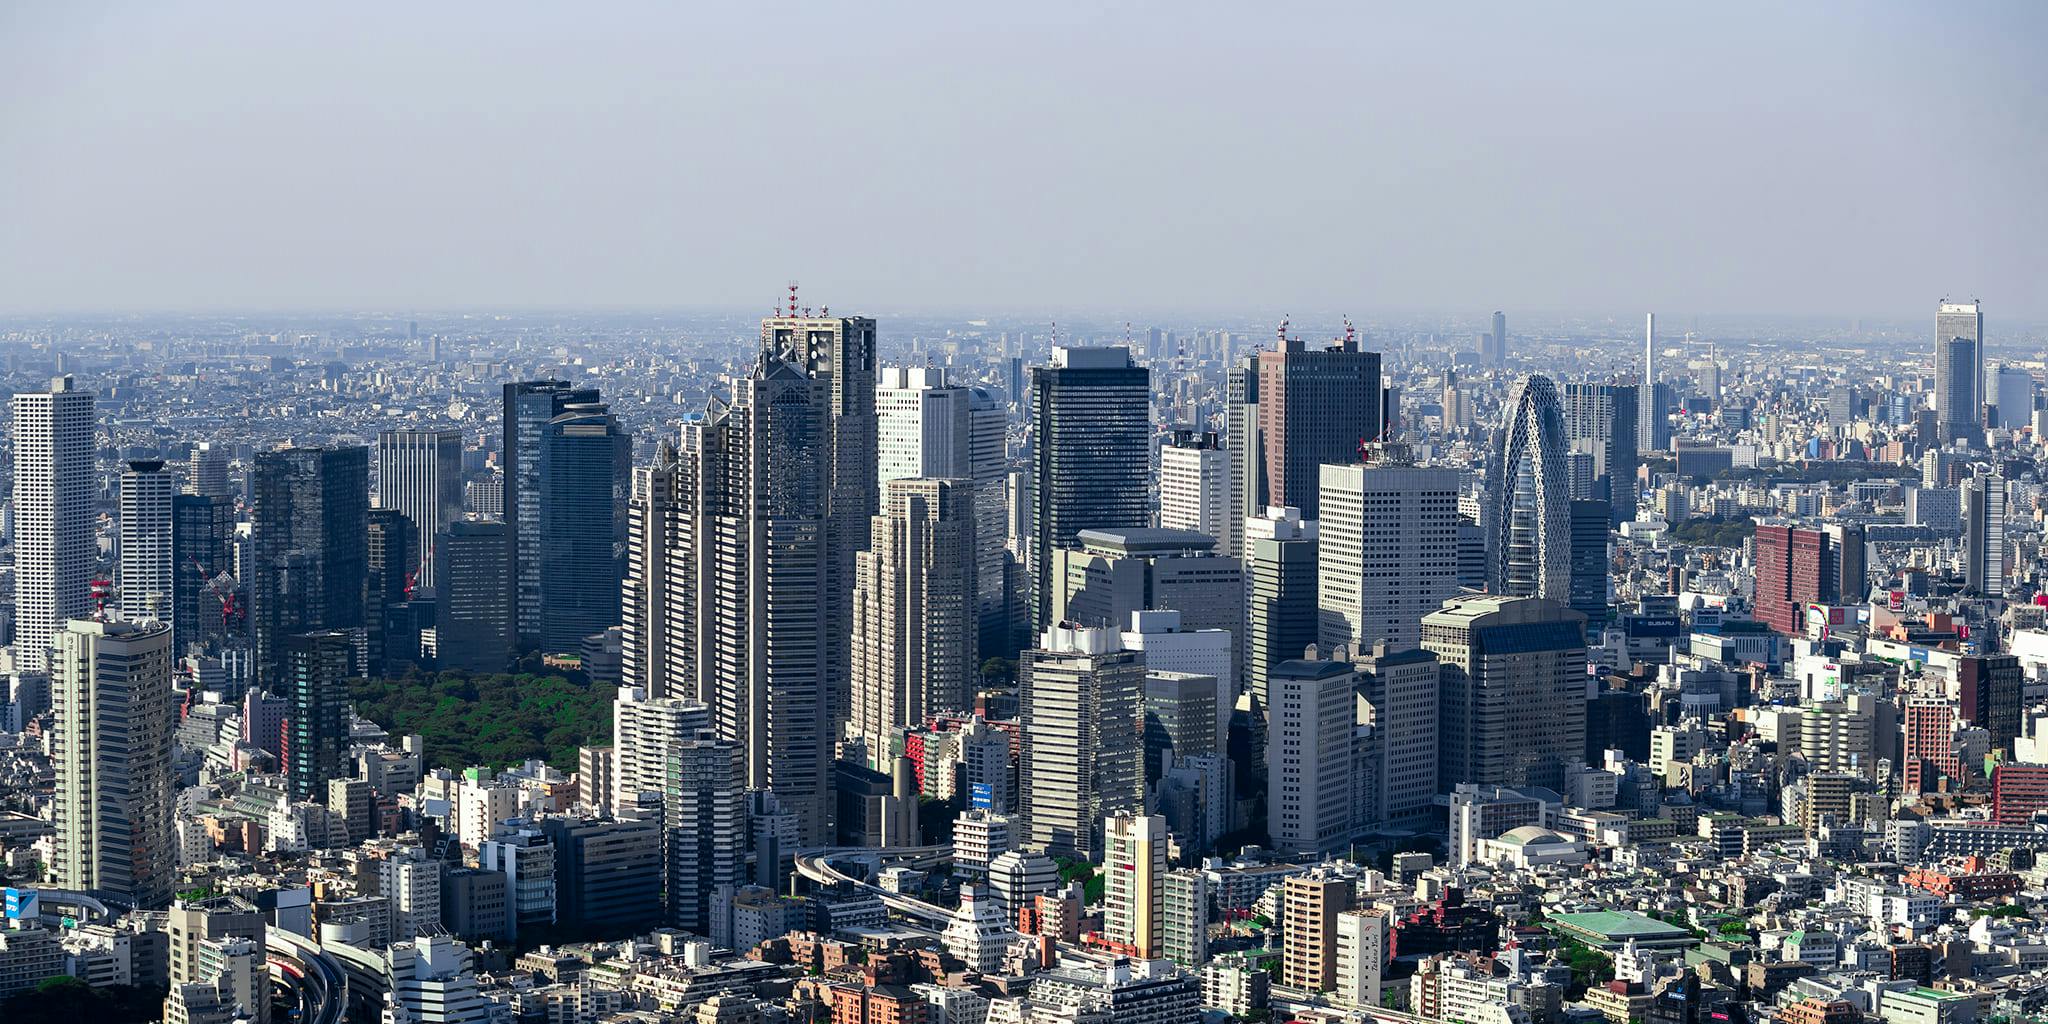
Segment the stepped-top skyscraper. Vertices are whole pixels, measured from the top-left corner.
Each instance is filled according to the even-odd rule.
[[[1148,369],[1134,365],[1124,347],[1090,348],[1055,347],[1050,366],[1032,368],[1033,442],[1031,540],[1026,568],[1034,583],[1034,621],[1040,629],[1049,628],[1053,594],[1049,581],[1054,549],[1077,547],[1079,531],[1149,527],[1150,523],[1150,382]]]
[[[627,682],[653,696],[698,699],[710,706],[714,731],[743,752],[746,788],[774,790],[777,801],[798,823],[800,843],[812,844],[828,838],[831,745],[851,706],[847,637],[851,636],[854,553],[866,548],[875,505],[874,320],[800,315],[794,310],[763,321],[763,344],[753,367],[704,413],[687,419],[675,444],[663,444],[634,482],[624,570],[622,666]],[[859,534],[842,531],[848,516],[859,520]]]
[[[1487,491],[1489,589],[1496,594],[1543,597],[1562,603],[1569,600],[1571,567],[1571,515],[1564,419],[1556,390],[1549,378],[1539,375],[1526,378],[1510,399],[1507,417],[1497,434],[1488,470]]]
[[[13,397],[14,490],[15,648],[17,667],[31,671],[43,669],[56,637],[67,620],[87,614],[94,530],[93,493],[94,428],[93,393],[77,390],[70,376],[54,378],[48,391],[20,393]]]
[[[851,634],[853,555],[867,545],[871,518],[878,510],[876,389],[878,365],[875,320],[863,317],[834,317],[797,308],[794,285],[785,314],[764,319],[761,326],[762,349],[817,381],[823,391],[826,476],[823,511],[828,525],[828,572],[824,579],[827,622],[831,637],[840,638]],[[830,723],[834,730],[845,721],[850,689],[847,651],[843,643],[828,644],[826,680]]]
[[[1267,505],[1299,508],[1303,519],[1319,519],[1320,467],[1326,463],[1356,463],[1360,444],[1383,439],[1380,354],[1362,350],[1356,335],[1350,332],[1333,344],[1313,350],[1300,338],[1286,335],[1284,323],[1279,334],[1279,350],[1259,353],[1257,364],[1258,429]]]
[[[1953,303],[1943,301],[1937,311],[1934,361],[1935,367],[1935,404],[1941,442],[1977,436],[1984,400],[1983,381],[1983,321],[1979,302]]]

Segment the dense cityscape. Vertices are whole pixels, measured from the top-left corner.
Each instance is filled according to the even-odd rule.
[[[836,315],[790,283],[765,315],[50,318],[6,330],[12,574],[0,853],[7,880],[0,1000],[26,1020],[50,999],[178,1021],[964,1024],[1221,1019],[1486,1024],[1945,1024],[2036,1018],[2048,995],[2048,611],[2039,470],[2045,337],[1990,331],[1976,301],[1941,300],[1927,324],[1468,318],[1149,324]]]

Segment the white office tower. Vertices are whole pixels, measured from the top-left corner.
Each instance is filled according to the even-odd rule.
[[[1268,732],[1266,749],[1269,835],[1276,849],[1289,856],[1316,857],[1347,848],[1358,826],[1360,787],[1368,781],[1356,777],[1359,736],[1357,698],[1358,674],[1348,662],[1318,660],[1294,660],[1280,663],[1268,674]]]
[[[197,981],[171,984],[164,1005],[163,1024],[266,1024],[271,1018],[271,984],[264,942],[259,939],[225,937],[198,941],[193,949],[200,966]]]
[[[1003,571],[1009,500],[1006,457],[1007,414],[1003,403],[984,388],[949,384],[944,368],[931,367],[883,368],[878,375],[875,397],[877,432],[877,480],[885,504],[888,483],[902,478],[952,479],[972,488],[977,628],[984,646],[997,643],[1008,630]]]
[[[1231,453],[1223,448],[1213,432],[1197,436],[1188,431],[1177,431],[1173,441],[1160,449],[1160,527],[1200,532],[1217,539],[1217,553],[1235,557],[1243,528],[1231,530],[1231,519],[1234,514],[1231,465]]]
[[[990,864],[988,874],[990,896],[1007,920],[1014,923],[1020,911],[1031,904],[1037,895],[1052,893],[1060,887],[1058,864],[1046,854],[1013,850],[997,856]]]
[[[121,478],[118,573],[119,606],[123,620],[172,622],[174,562],[172,548],[172,500],[175,493],[174,479],[161,460],[132,460]]]
[[[1168,835],[1164,817],[1126,812],[1108,818],[1104,821],[1104,938],[1135,956],[1147,960],[1161,956],[1164,925],[1164,888],[1167,871]]]
[[[440,931],[442,902],[441,879],[442,862],[432,857],[422,847],[410,846],[394,850],[376,864],[380,890],[388,905],[389,934],[393,942],[406,940]]]
[[[1401,650],[1419,643],[1419,620],[1458,592],[1458,471],[1450,468],[1419,468],[1405,462],[1394,445],[1383,445],[1387,455],[1374,465],[1323,465],[1321,471],[1318,569],[1318,642],[1329,645],[1357,645],[1361,650],[1384,641]]]
[[[375,508],[398,510],[411,521],[417,533],[418,563],[407,570],[417,569],[417,587],[431,590],[439,580],[434,558],[449,524],[461,518],[463,509],[462,436],[458,431],[388,430],[379,432],[376,445],[377,489]]]
[[[1198,968],[1209,960],[1207,927],[1212,900],[1208,876],[1200,870],[1184,869],[1167,873],[1163,889],[1164,923],[1161,955],[1185,968]]]
[[[730,921],[718,922],[718,890],[744,883],[749,831],[742,751],[724,740],[696,739],[679,742],[668,751],[667,776],[662,787],[663,828],[667,838],[666,885],[670,925],[704,935],[729,933]]]
[[[1163,672],[1214,677],[1216,681],[1216,736],[1218,752],[1228,735],[1229,719],[1237,697],[1232,660],[1233,643],[1231,632],[1219,629],[1185,629],[1181,612],[1169,608],[1133,612],[1130,617],[1130,627],[1119,635],[1124,649],[1141,653],[1147,672]]]
[[[50,391],[20,393],[13,396],[13,523],[15,587],[15,665],[22,671],[42,671],[48,664],[49,651],[68,620],[85,616],[89,609],[89,579],[92,567],[95,519],[93,503],[94,418],[92,393],[75,390],[72,377],[54,378]]]
[[[1406,825],[1426,820],[1433,811],[1438,790],[1440,666],[1436,655],[1419,649],[1394,650],[1382,645],[1353,662],[1361,673],[1371,715],[1379,787],[1375,803],[1383,820]]]
[[[472,953],[458,940],[450,936],[422,936],[409,943],[396,943],[383,952],[390,989],[386,997],[385,1020],[432,1024],[484,1024],[492,1018],[491,1005],[481,994]]]
[[[953,839],[955,869],[972,877],[986,877],[990,863],[997,857],[1013,849],[1015,840],[1013,820],[1008,816],[980,807],[961,812],[955,819]]]
[[[971,486],[966,480],[902,478],[886,483],[882,512],[873,517],[869,549],[855,554],[854,618],[849,642],[853,700],[846,734],[863,742],[870,767],[888,772],[900,750],[903,729],[922,726],[932,712],[968,710],[979,663],[974,550],[975,525]]]
[[[1661,428],[1662,416],[1656,397],[1657,381],[1655,362],[1655,314],[1647,313],[1645,321],[1643,375],[1638,385],[1637,428],[1638,454],[1646,454],[1660,451],[1658,441],[1664,432]]]
[[[702,703],[676,698],[652,698],[640,687],[620,687],[614,702],[612,787],[615,815],[622,817],[640,805],[643,794],[662,792],[668,780],[668,753],[683,741],[695,739],[711,728],[711,710]]]
[[[621,583],[621,686],[643,688],[650,697],[703,700],[696,625],[704,597],[695,586],[707,531],[693,510],[703,506],[703,496],[682,490],[695,484],[698,459],[684,457],[676,441],[659,441],[651,463],[633,468],[628,506],[627,558]],[[707,436],[701,416],[687,421],[679,437],[684,445],[700,446]]]
[[[1386,961],[1386,918],[1377,911],[1354,909],[1339,912],[1336,919],[1336,984],[1331,994],[1337,1001],[1354,1007],[1375,1008],[1381,1005],[1380,990],[1383,966]]]
[[[1036,649],[1022,652],[1019,694],[1021,728],[1020,805],[1025,821],[1023,848],[1052,855],[1089,857],[1100,852],[1099,824],[1110,815],[1142,809],[1144,802],[1142,710],[1145,667],[1142,653],[1123,650],[1116,631],[1058,626],[1045,630]]]
[[[232,497],[229,479],[230,456],[228,450],[216,442],[201,441],[194,445],[188,458],[188,493],[205,497],[217,496]]]
[[[57,886],[65,889],[111,893],[145,910],[167,905],[176,881],[172,780],[170,760],[175,713],[171,690],[172,660],[170,625],[73,620],[58,636],[52,673],[53,725],[51,755],[54,778],[51,821],[55,827],[50,873]]]

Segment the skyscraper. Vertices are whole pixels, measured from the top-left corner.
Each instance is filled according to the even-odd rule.
[[[2031,424],[2035,405],[2035,383],[2032,373],[2022,366],[2007,365],[1999,368],[1995,376],[1995,384],[1991,396],[1996,404],[1998,415],[1998,426],[2007,430],[2018,430]]]
[[[575,388],[562,379],[505,383],[503,390],[502,430],[503,515],[513,540],[514,553],[509,575],[514,589],[516,645],[524,648],[540,644],[543,619],[541,588],[546,562],[545,540],[540,531],[542,496],[540,474],[541,452],[547,425],[570,404],[594,404],[601,400],[596,388]]]
[[[73,620],[58,635],[52,673],[53,836],[51,874],[59,886],[80,891],[111,893],[144,909],[168,904],[177,875],[170,735],[177,719],[171,691],[171,630],[169,625]]]
[[[1486,512],[1489,516],[1489,589],[1498,594],[1544,597],[1563,602],[1569,598],[1571,530],[1564,422],[1555,387],[1546,376],[1527,377],[1511,399],[1508,416],[1495,438],[1493,456],[1488,465]]]
[[[662,788],[662,821],[668,844],[666,855],[666,885],[670,925],[710,937],[725,929],[716,925],[716,900],[744,881],[748,833],[744,757],[737,745],[720,739],[700,738],[680,741],[668,751]]]
[[[1590,454],[1594,460],[1595,489],[1592,496],[1608,500],[1614,525],[1634,519],[1637,495],[1639,389],[1637,385],[1612,383],[1566,382],[1561,400],[1567,441],[1573,451]]]
[[[634,467],[628,508],[627,549],[621,596],[621,687],[641,687],[653,696],[670,697],[679,686],[683,695],[699,698],[685,641],[690,637],[689,616],[695,590],[684,582],[695,580],[695,562],[686,540],[703,536],[683,519],[678,492],[684,467],[674,441],[660,440],[650,464]]]
[[[1213,432],[1200,435],[1182,429],[1160,452],[1160,527],[1207,533],[1218,541],[1218,553],[1236,558],[1237,550],[1231,545],[1241,539],[1242,527],[1232,532],[1226,522],[1234,513],[1231,492],[1230,456]]]
[[[1295,659],[1277,665],[1268,673],[1269,721],[1266,754],[1268,831],[1273,848],[1291,856],[1316,857],[1346,848],[1357,831],[1363,785],[1368,783],[1356,765],[1358,672],[1349,664],[1341,661]]]
[[[1245,520],[1264,515],[1269,504],[1263,462],[1264,443],[1259,431],[1258,372],[1257,354],[1244,357],[1228,369],[1226,380],[1226,437],[1231,479],[1231,511],[1225,519],[1231,537],[1222,541],[1225,552],[1246,552],[1244,536]]]
[[[268,686],[282,680],[284,637],[320,630],[358,628],[364,625],[365,580],[367,576],[368,449],[353,446],[332,448],[288,448],[255,456],[248,581],[250,621],[257,683]]]
[[[174,652],[183,652],[195,643],[212,647],[241,634],[242,621],[229,622],[230,607],[222,598],[233,597],[235,614],[239,617],[241,584],[234,577],[234,548],[235,512],[233,499],[224,495],[179,494],[172,497],[173,599]]]
[[[87,614],[95,516],[93,510],[94,413],[92,393],[76,390],[71,376],[53,378],[49,391],[18,393],[13,398],[13,486],[16,662],[20,669],[37,672],[47,665],[48,653],[67,621]]]
[[[1566,604],[1587,617],[1589,629],[1597,631],[1604,626],[1608,618],[1610,594],[1610,573],[1608,561],[1611,523],[1610,505],[1606,500],[1571,500],[1570,580]]]
[[[130,621],[173,621],[174,586],[173,515],[174,480],[161,460],[132,460],[121,477],[118,578],[121,617]]]
[[[1141,810],[1144,802],[1143,733],[1144,660],[1141,654],[1122,650],[1118,633],[1111,629],[1051,627],[1043,632],[1037,647],[1022,654],[1019,693],[1021,734],[1020,807],[1025,819],[1020,847],[1057,856],[1090,856],[1100,852],[1100,823],[1114,814]]]
[[[2002,596],[2005,590],[2007,571],[2006,531],[2007,501],[2006,480],[2000,475],[1979,475],[1971,478],[1962,489],[1965,588],[1973,593],[1990,596]]]
[[[1254,696],[1260,709],[1268,707],[1268,674],[1274,665],[1300,657],[1308,645],[1318,640],[1319,536],[1319,522],[1301,520],[1298,508],[1279,508],[1245,522],[1247,597],[1243,644],[1245,689]]]
[[[1937,309],[1934,361],[1935,375],[1935,405],[1941,441],[1945,443],[1958,438],[1973,438],[1979,435],[1983,401],[1983,319],[1979,302],[1951,303],[1943,301]]]
[[[1378,787],[1359,802],[1374,809],[1382,821],[1410,824],[1430,817],[1438,790],[1441,669],[1436,655],[1420,649],[1398,650],[1380,644],[1367,652],[1354,653],[1353,664],[1360,674],[1361,690],[1371,710],[1372,740],[1368,751],[1372,770],[1365,774],[1365,781]]]
[[[1503,312],[1496,310],[1492,317],[1491,350],[1492,361],[1495,366],[1504,366],[1507,355],[1506,319]]]
[[[1804,605],[1835,601],[1839,595],[1839,581],[1831,570],[1840,563],[1831,556],[1831,539],[1823,529],[1797,526],[1786,522],[1759,522],[1752,537],[1755,554],[1755,618],[1780,633],[1795,636],[1803,633],[1805,621]]]
[[[620,583],[625,563],[631,464],[631,437],[602,403],[570,403],[543,427],[539,463],[539,505],[537,518],[529,521],[542,542],[539,588],[542,621],[539,637],[544,650],[559,652],[578,650],[584,638],[619,624]]]
[[[440,667],[479,672],[501,671],[511,659],[513,651],[513,597],[510,577],[512,542],[508,526],[501,522],[463,520],[449,524],[442,539],[442,576],[436,597],[436,661]]]
[[[684,422],[672,483],[648,481],[649,493],[668,487],[671,531],[659,541],[670,549],[660,625],[652,615],[635,612],[632,619],[662,633],[665,666],[660,680],[641,668],[652,692],[698,696],[712,707],[717,733],[744,752],[747,789],[774,789],[779,805],[800,824],[799,843],[820,843],[828,836],[831,738],[848,717],[851,681],[833,686],[834,666],[846,666],[851,625],[851,581],[843,627],[834,620],[835,573],[853,570],[852,551],[841,558],[834,545],[866,546],[867,537],[843,541],[832,502],[835,469],[860,456],[859,473],[837,480],[843,508],[860,504],[873,489],[872,320],[776,320],[754,367],[705,416]],[[855,377],[866,374],[867,407],[847,396],[829,368],[849,360]],[[848,409],[839,433],[834,432],[835,407]],[[641,533],[643,545],[655,542],[651,525]],[[642,556],[642,575],[658,568]]]
[[[664,789],[669,752],[682,742],[707,736],[711,728],[711,710],[705,704],[676,697],[652,697],[639,687],[623,687],[618,690],[613,707],[613,730],[612,741],[614,812],[625,818],[647,793],[659,795]]]
[[[1637,386],[1638,410],[1636,420],[1638,454],[1647,454],[1663,450],[1660,442],[1665,431],[1663,411],[1657,400],[1657,377],[1655,363],[1655,314],[1647,313],[1645,321],[1643,374]]]
[[[817,316],[796,308],[794,292],[786,316],[765,318],[760,326],[763,349],[799,369],[819,384],[824,410],[823,431],[827,476],[823,498],[828,537],[825,552],[827,570],[823,578],[825,619],[831,638],[850,634],[852,614],[853,555],[867,544],[871,518],[878,508],[876,394],[877,354],[875,321],[869,318]],[[829,726],[836,730],[844,721],[850,695],[848,651],[843,643],[827,643],[825,680]]]
[[[411,516],[394,508],[380,507],[367,512],[365,601],[364,624],[368,641],[370,673],[382,675],[392,670],[394,664],[418,661],[417,631],[401,627],[406,625],[388,620],[398,618],[400,605],[410,600],[417,579],[412,574],[419,565],[420,535]],[[386,642],[395,636],[410,636],[411,650],[406,650],[403,643],[393,643],[389,650]]]
[[[1147,527],[1150,519],[1150,371],[1131,363],[1127,348],[1054,348],[1050,366],[1032,368],[1033,491],[1032,538],[1027,567],[1035,586],[1033,623],[1038,630],[1053,626],[1050,578],[1054,550],[1075,547],[1080,530]]]
[[[402,567],[401,575],[417,572],[416,586],[430,591],[437,583],[436,555],[440,538],[448,524],[462,517],[463,494],[461,433],[454,431],[388,430],[379,432],[376,449],[377,477],[376,508],[399,510],[411,520],[419,540],[413,564]]]
[[[1439,786],[1466,784],[1560,787],[1566,761],[1583,758],[1588,678],[1583,616],[1550,599],[1490,595],[1459,598],[1423,619],[1422,648],[1438,655],[1443,681],[1439,727],[1442,741]]]
[[[847,733],[864,741],[870,768],[889,770],[900,751],[897,736],[904,727],[921,726],[934,711],[968,711],[977,667],[975,524],[971,481],[905,478],[887,483],[883,511],[873,518],[869,549],[856,554],[853,629],[849,637],[852,678],[851,721]]]
[[[1319,469],[1323,464],[1355,462],[1361,443],[1383,439],[1380,354],[1361,350],[1354,335],[1312,352],[1301,339],[1286,336],[1283,325],[1279,349],[1258,354],[1259,433],[1264,446],[1262,462],[1266,475],[1267,503],[1301,508],[1304,519],[1319,519]]]
[[[1131,812],[1114,815],[1104,821],[1104,939],[1126,949],[1139,959],[1151,960],[1161,956],[1165,921],[1164,890],[1168,867],[1168,833],[1164,817]]]
[[[188,457],[188,471],[189,479],[187,493],[204,497],[213,496],[230,497],[229,472],[230,453],[218,443],[202,441],[193,446]]]
[[[1398,446],[1384,445],[1374,465],[1336,464],[1321,466],[1322,517],[1319,521],[1318,604],[1318,642],[1330,645],[1352,644],[1364,649],[1383,641],[1398,649],[1412,648],[1419,640],[1419,620],[1458,592],[1457,574],[1458,474],[1456,469],[1415,467]]]
[[[291,795],[296,801],[325,799],[329,780],[345,777],[349,745],[347,679],[352,675],[353,643],[350,634],[336,629],[295,634],[284,639],[284,675],[280,685],[289,706],[286,723],[284,770]]]
[[[876,392],[879,495],[894,478],[960,479],[972,482],[977,627],[984,650],[1003,650],[1009,635],[1004,573],[1007,466],[1006,439],[1007,415],[1002,402],[985,388],[952,385],[941,367],[882,369]]]

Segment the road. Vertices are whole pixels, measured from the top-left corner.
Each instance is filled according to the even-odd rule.
[[[320,950],[317,944],[302,936],[270,927],[266,932],[267,953],[273,984],[292,993],[302,1008],[301,1024],[340,1024],[347,1007],[346,981],[338,964]]]

